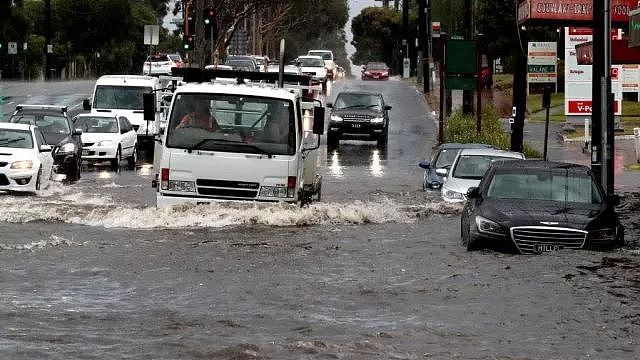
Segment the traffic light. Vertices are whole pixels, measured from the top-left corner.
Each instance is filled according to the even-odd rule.
[[[183,45],[183,49],[186,51],[193,50],[194,48],[194,41],[195,35],[191,34],[185,34],[184,36],[183,34],[183,39],[182,43]]]
[[[190,2],[185,9],[184,12],[184,27],[183,27],[185,36],[186,35],[194,35],[195,33],[195,23],[194,16],[193,7]]]
[[[209,40],[212,35],[212,31],[214,34],[214,38],[216,35],[217,29],[216,14],[216,10],[212,7],[208,7],[203,10],[203,14],[204,32],[205,38]]]

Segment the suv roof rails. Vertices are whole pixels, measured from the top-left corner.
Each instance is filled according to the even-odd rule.
[[[43,110],[58,110],[62,112],[67,112],[67,106],[51,105],[42,105],[22,104],[18,104],[20,105],[16,105],[16,110],[28,109]]]
[[[172,76],[182,77],[184,82],[209,82],[217,78],[222,78],[237,79],[238,83],[242,83],[246,80],[259,81],[263,81],[273,83],[277,83],[279,80],[279,73],[237,71],[235,70],[210,69],[190,68],[174,68],[172,70]],[[304,84],[309,84],[311,81],[311,77],[306,75],[283,74],[283,81],[288,82],[296,82]]]

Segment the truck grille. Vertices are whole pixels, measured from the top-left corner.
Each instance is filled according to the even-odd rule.
[[[254,198],[258,195],[259,183],[227,180],[201,179],[197,179],[196,182],[198,193],[202,195],[225,197],[244,198]]]
[[[578,249],[583,248],[587,233],[588,232],[569,228],[534,226],[527,227],[517,227],[511,228],[511,235],[514,242],[522,254],[533,254],[539,252],[535,249],[541,245],[547,245],[558,246],[559,248]]]

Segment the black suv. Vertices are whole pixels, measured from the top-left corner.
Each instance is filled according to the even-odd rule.
[[[328,146],[337,146],[340,139],[359,139],[363,137],[368,139],[377,141],[378,147],[385,147],[387,144],[389,119],[388,112],[392,107],[385,104],[382,94],[378,93],[345,91],[338,94],[334,104],[328,102],[326,106],[331,109],[327,137],[327,142]]]
[[[17,105],[16,108],[9,121],[13,123],[18,123],[36,125],[42,132],[44,136],[46,144],[53,146],[54,172],[65,174],[67,181],[75,181],[80,178],[81,166],[82,143],[81,138],[82,131],[78,129],[74,129],[71,118],[67,111],[67,107],[51,105]]]

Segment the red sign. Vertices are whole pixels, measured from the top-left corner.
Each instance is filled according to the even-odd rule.
[[[592,115],[592,100],[568,100],[568,112],[573,114],[577,114]],[[613,106],[614,104],[614,113],[618,113],[619,104],[619,100],[615,100]]]
[[[563,21],[572,22],[591,22],[593,18],[593,0],[521,0],[518,6],[518,24],[529,22],[544,21],[552,21],[557,25],[563,25],[558,23]],[[638,7],[638,0],[611,0],[611,17],[613,23],[629,23],[629,12]]]

